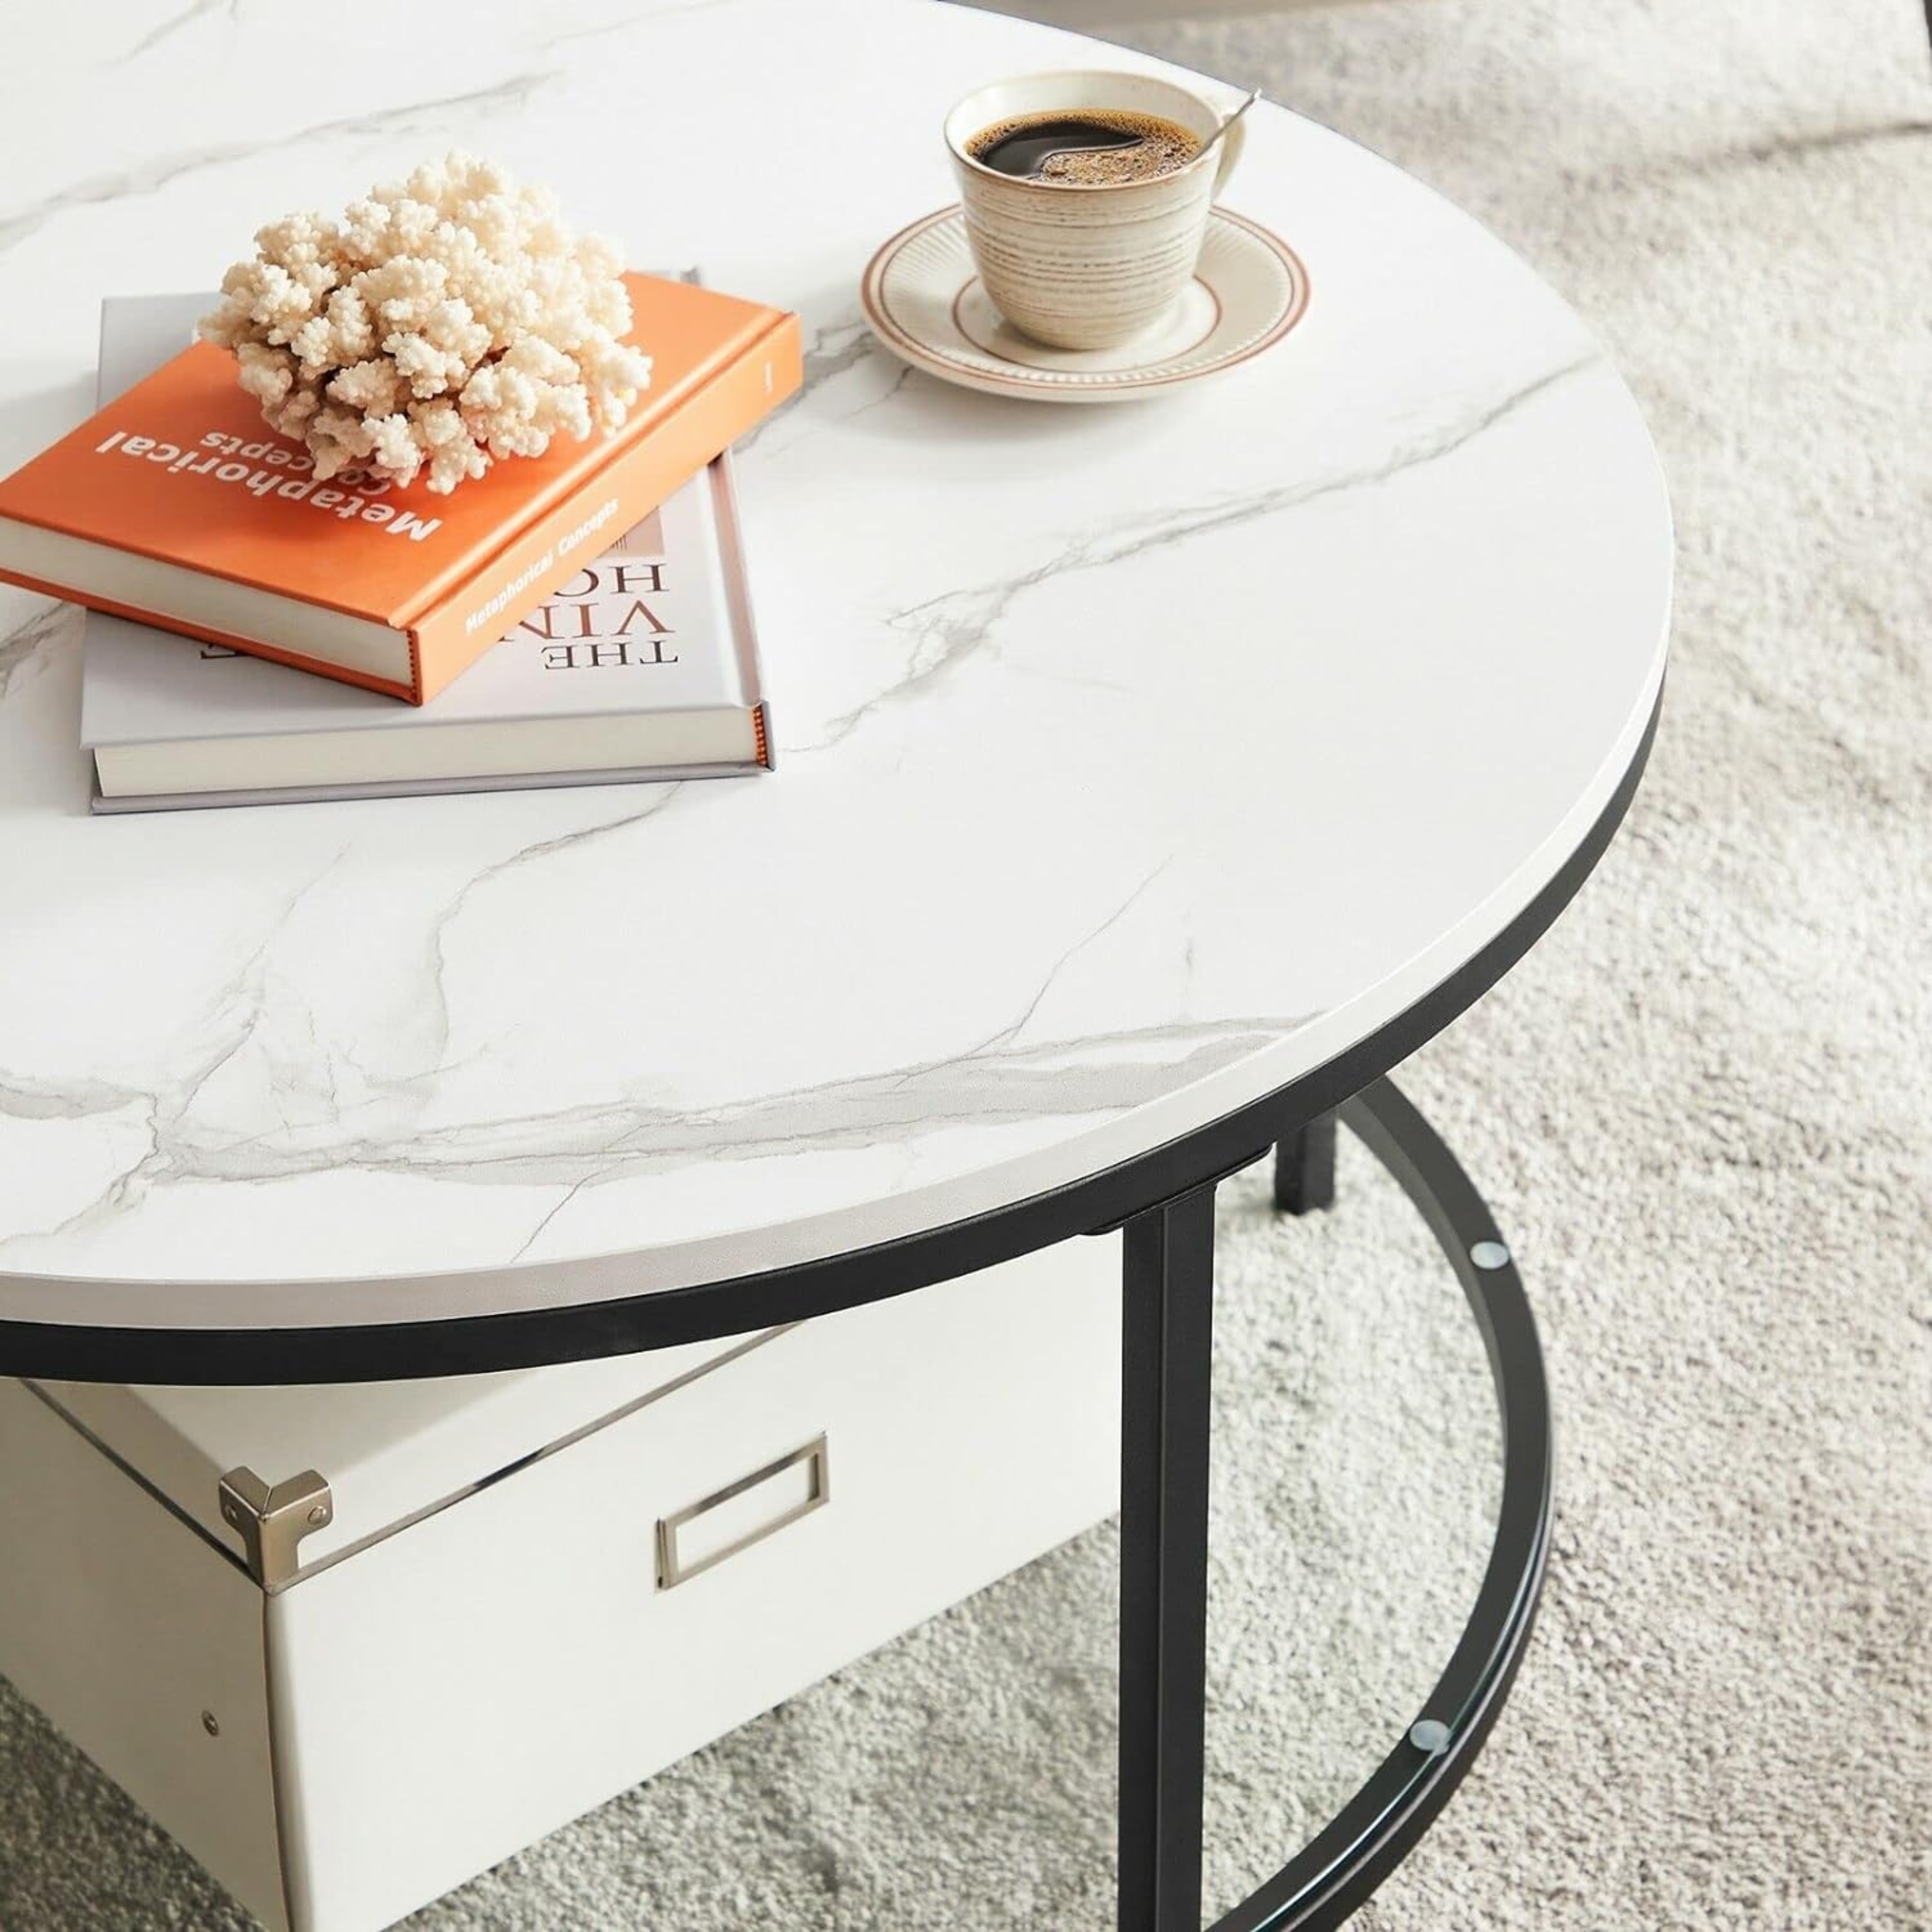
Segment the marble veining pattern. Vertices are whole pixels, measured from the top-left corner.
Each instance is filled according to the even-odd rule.
[[[1635,407],[1577,320],[1476,226],[1360,151],[1277,110],[1259,113],[1230,203],[1282,230],[1310,262],[1315,302],[1294,338],[1217,388],[1074,415],[949,391],[886,356],[858,320],[856,278],[878,239],[948,197],[940,113],[988,74],[1068,60],[1056,36],[1006,20],[883,0],[492,7],[424,80],[402,62],[331,62],[293,107],[266,100],[284,42],[271,9],[206,0],[165,17],[119,5],[76,47],[44,20],[34,94],[11,111],[26,159],[0,204],[0,285],[9,316],[0,466],[10,467],[86,411],[95,305],[103,292],[210,285],[256,223],[302,201],[330,202],[458,140],[559,183],[575,214],[621,232],[640,266],[682,266],[802,310],[808,389],[742,446],[739,472],[781,755],[771,779],[97,820],[86,816],[74,613],[0,590],[0,1312],[124,1320],[322,1319],[523,1305],[607,1292],[591,1257],[625,1255],[624,1290],[708,1278],[925,1227],[1094,1171],[1282,1083],[1389,1018],[1486,940],[1562,862],[1627,763],[1659,679],[1670,579],[1668,511]],[[727,167],[695,165],[714,82],[752,44],[786,88]],[[884,99],[838,52],[862,41],[901,81]],[[208,83],[194,115],[166,109],[190,75]],[[652,111],[616,111],[620,75]]]
[[[1477,398],[1470,415],[1447,422],[1356,467],[1312,474],[1229,500],[1162,511],[1127,524],[1096,526],[1079,532],[1058,553],[1024,573],[968,590],[945,591],[890,616],[888,623],[914,640],[906,673],[895,685],[830,721],[826,743],[836,743],[886,699],[913,693],[976,651],[997,646],[998,628],[1017,598],[1046,580],[1147,558],[1161,549],[1210,532],[1234,529],[1334,494],[1370,485],[1422,464],[1442,460],[1561,380],[1598,362],[1594,352],[1538,373],[1499,400]]]

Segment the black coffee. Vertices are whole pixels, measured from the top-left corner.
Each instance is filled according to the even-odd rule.
[[[968,155],[982,164],[1015,178],[1068,184],[1099,185],[1151,178],[1183,167],[1201,151],[1202,139],[1178,122],[1154,115],[1126,110],[1094,109],[1048,111],[1006,118],[981,130],[966,143]]]

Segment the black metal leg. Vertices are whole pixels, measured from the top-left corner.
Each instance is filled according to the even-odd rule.
[[[1334,1204],[1336,1131],[1336,1117],[1333,1113],[1321,1115],[1276,1145],[1274,1203],[1278,1210],[1298,1216],[1329,1208]]]
[[[1212,1182],[1127,1222],[1124,1234],[1123,1361],[1118,1924],[1120,1932],[1200,1932],[1214,1190]]]
[[[1436,1237],[1464,1292],[1488,1352],[1502,1416],[1506,1466],[1496,1538],[1474,1609],[1433,1692],[1355,1798],[1248,1898],[1217,1919],[1210,1932],[1335,1932],[1401,1860],[1464,1776],[1505,1700],[1529,1636],[1548,1550],[1552,1459],[1548,1395],[1534,1324],[1510,1252],[1477,1190],[1427,1123],[1385,1078],[1278,1146],[1277,1188],[1293,1183],[1289,1212],[1325,1204],[1330,1196],[1334,1119],[1344,1120],[1407,1193]],[[1126,1221],[1124,1228],[1118,1924],[1121,1932],[1201,1932],[1206,1618],[1214,1185],[1212,1181]]]

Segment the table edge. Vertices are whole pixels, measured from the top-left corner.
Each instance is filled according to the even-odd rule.
[[[1339,1105],[1407,1058],[1490,990],[1528,952],[1579,892],[1612,841],[1640,786],[1662,712],[1662,671],[1634,750],[1586,834],[1528,902],[1462,963],[1390,1018],[1295,1078],[1166,1142],[1081,1178],[980,1213],[881,1241],[706,1282],[474,1314],[335,1324],[236,1328],[0,1320],[0,1373],[32,1378],[211,1385],[300,1384],[416,1378],[484,1372],[632,1352],[760,1330],[890,1298],[985,1268],[1067,1238],[1110,1232],[1138,1212],[1250,1163],[1285,1134]],[[527,1264],[516,1274],[566,1280],[592,1264],[574,1260]],[[219,1286],[242,1298],[266,1285],[236,1282]],[[473,1270],[448,1279],[476,1280],[502,1270]],[[83,1279],[58,1276],[49,1283],[72,1291]],[[328,1282],[301,1284],[326,1297]]]

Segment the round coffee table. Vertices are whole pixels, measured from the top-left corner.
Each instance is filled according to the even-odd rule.
[[[438,1375],[641,1348],[793,1320],[950,1278],[1053,1241],[1124,1228],[1120,1926],[1186,1932],[1199,1924],[1210,1310],[1216,1180],[1274,1146],[1282,1207],[1323,1204],[1339,1114],[1422,1205],[1484,1330],[1502,1405],[1508,1458],[1496,1544],[1476,1612],[1436,1690],[1360,1795],[1221,1930],[1332,1924],[1374,1886],[1446,1798],[1494,1715],[1528,1634],[1548,1532],[1549,1416],[1534,1332],[1507,1246],[1472,1188],[1385,1073],[1509,970],[1580,885],[1636,785],[1660,700],[1672,571],[1666,493],[1636,406],[1583,326],[1523,265],[1473,222],[1382,160],[1274,106],[1257,110],[1230,204],[1287,237],[1310,271],[1311,309],[1287,342],[1218,386],[1072,413],[946,390],[880,352],[859,319],[856,278],[879,238],[950,196],[938,119],[958,94],[1004,70],[1137,59],[1006,19],[865,0],[730,0],[523,44],[517,10],[500,8],[508,78],[418,121],[350,106],[356,67],[316,74],[302,140],[173,166],[160,109],[122,130],[153,162],[46,206],[51,241],[86,208],[88,245],[14,250],[4,466],[83,413],[98,262],[113,256],[116,288],[179,284],[157,238],[194,235],[206,280],[258,220],[460,135],[562,185],[574,214],[622,233],[633,257],[802,309],[809,342],[806,398],[749,440],[738,466],[780,750],[769,780],[90,820],[76,732],[75,626],[10,592],[0,620],[0,1372],[82,1378],[270,1382]],[[731,166],[694,170],[724,73],[746,99]],[[224,99],[273,100],[274,44],[240,41]],[[648,67],[650,113],[611,112],[610,74]],[[39,164],[58,178],[76,130],[50,112]]]

